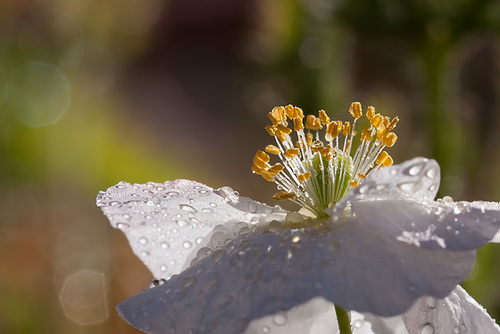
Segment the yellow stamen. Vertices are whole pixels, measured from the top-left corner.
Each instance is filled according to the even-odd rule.
[[[394,145],[398,138],[396,134],[392,132],[389,132],[383,139],[383,145],[388,146],[386,147],[391,147]]]
[[[319,113],[319,117],[321,121],[322,125],[327,125],[330,121],[330,119],[324,110],[320,110]]]
[[[345,121],[343,126],[343,130],[342,132],[344,136],[348,136],[351,132],[351,123],[347,121]]]
[[[292,158],[299,155],[300,154],[300,150],[297,148],[291,148],[289,149],[288,149],[284,152],[284,156],[288,158]]]
[[[269,168],[268,171],[268,172],[273,174],[277,174],[284,170],[285,167],[280,163],[276,163],[276,164]]]
[[[351,186],[355,187],[359,186],[359,181],[355,180],[350,180],[349,183]]]
[[[297,177],[300,182],[304,182],[308,180],[311,176],[311,173],[309,172],[305,172],[307,173],[299,174]]]
[[[278,155],[281,151],[277,146],[273,145],[267,145],[265,149],[266,152],[271,154]]]
[[[369,121],[371,121],[375,114],[375,108],[373,106],[369,106],[367,109],[366,116],[367,117]]]
[[[352,102],[349,109],[350,114],[355,118],[360,118],[362,115],[362,108],[361,103],[357,102]]]
[[[303,122],[301,117],[297,116],[298,117],[293,118],[294,126],[295,131],[299,131],[303,129],[304,129],[304,127]]]
[[[290,134],[292,131],[293,130],[281,124],[276,125],[277,129],[285,134]]]
[[[341,132],[342,130],[342,122],[340,121],[333,121],[329,123],[328,123],[325,136],[325,139],[330,142],[334,140]]]

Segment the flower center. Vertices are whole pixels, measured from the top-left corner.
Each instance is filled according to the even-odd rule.
[[[276,200],[290,200],[304,207],[319,218],[327,216],[323,211],[337,202],[346,194],[351,187],[357,187],[362,180],[379,168],[391,165],[393,161],[384,148],[394,146],[398,136],[393,131],[398,121],[398,117],[391,119],[375,112],[375,107],[369,106],[365,115],[368,121],[367,126],[358,134],[355,128],[358,120],[363,116],[361,103],[355,102],[350,105],[349,111],[353,118],[353,122],[331,121],[323,109],[319,111],[319,117],[310,115],[305,118],[302,109],[291,105],[275,107],[268,115],[273,124],[265,127],[270,136],[275,137],[276,145],[268,145],[264,151],[258,151],[255,156],[252,171],[277,184],[279,192],[272,197]],[[269,154],[277,156],[282,161],[272,164]],[[290,119],[296,135],[292,137],[292,129],[287,126]]]

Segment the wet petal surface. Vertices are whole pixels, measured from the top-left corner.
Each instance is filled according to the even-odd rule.
[[[223,230],[231,237],[238,233],[243,226],[238,223],[255,224],[277,217],[284,217],[283,211],[240,196],[229,187],[224,187],[216,190],[197,182],[185,180],[176,180],[163,183],[132,184],[121,182],[98,195],[97,202],[110,221],[112,226],[121,230],[125,233],[134,252],[150,270],[156,278],[167,278],[181,271],[190,253],[196,253],[204,245],[212,243],[212,238],[204,238],[218,225],[224,226]]]
[[[488,314],[485,309],[481,306],[471,297],[467,293],[462,287],[458,286],[445,299],[439,300],[432,297],[422,297],[402,316],[409,333],[410,334],[435,333],[451,333],[455,334],[478,333],[487,333],[489,334],[500,333],[500,328]]]
[[[135,327],[153,333],[182,333],[191,331],[195,333],[236,333],[244,331],[251,319],[258,319],[300,305],[315,297],[321,296],[347,309],[387,316],[400,314],[410,307],[412,303],[422,295],[431,295],[443,298],[470,273],[475,259],[475,252],[457,252],[423,249],[397,241],[376,231],[370,231],[353,220],[334,228],[330,226],[297,230],[286,229],[271,232],[260,229],[236,238],[233,245],[216,256],[208,256],[162,285],[144,292],[129,299],[118,306],[121,316]]]

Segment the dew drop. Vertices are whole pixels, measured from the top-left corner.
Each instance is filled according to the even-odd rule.
[[[113,201],[108,204],[111,206],[117,206],[121,205],[121,203],[117,201]]]
[[[257,206],[255,202],[249,202],[248,204],[248,208],[250,213],[256,213],[257,211]]]
[[[397,170],[395,169],[391,169],[390,172],[391,175],[395,176],[397,174]]]
[[[118,229],[122,229],[129,228],[130,226],[129,224],[125,223],[117,223],[117,227]]]
[[[147,244],[148,243],[148,239],[144,237],[140,237],[139,239],[139,243],[143,245]]]
[[[437,171],[436,168],[430,168],[426,171],[426,175],[427,177],[432,179],[433,178],[437,175]]]
[[[434,334],[435,332],[434,326],[430,323],[427,323],[421,328],[420,333],[421,334]]]
[[[188,241],[184,241],[183,243],[183,247],[186,249],[188,249],[192,247],[192,243]]]
[[[203,238],[201,237],[199,237],[195,239],[195,243],[199,245],[203,240]]]
[[[355,329],[356,328],[361,328],[363,325],[363,321],[358,319],[359,320],[354,321],[353,325]]]
[[[205,213],[213,213],[213,209],[211,208],[202,208],[202,212]]]
[[[179,193],[175,191],[170,191],[166,193],[166,196],[169,198],[175,198],[179,197]]]
[[[167,271],[167,265],[165,264],[161,264],[160,267],[160,271],[164,272]]]
[[[177,220],[177,225],[180,227],[185,227],[183,226],[189,225],[189,223],[185,221],[181,220],[179,220],[178,222]]]
[[[170,246],[169,243],[165,242],[161,242],[160,246],[161,246],[162,249],[169,249]]]
[[[208,204],[212,207],[217,207],[217,204],[213,202],[211,202]]]
[[[270,327],[266,325],[267,326],[263,326],[262,329],[262,333],[270,333]]]
[[[142,251],[141,254],[141,256],[145,257],[150,255],[151,254],[147,251]]]
[[[427,304],[430,309],[435,309],[437,306],[437,300],[433,297],[428,297]]]
[[[276,315],[273,320],[274,323],[279,326],[285,325],[287,321],[287,316],[285,314],[281,313],[277,315]]]
[[[188,212],[192,213],[196,213],[197,211],[193,206],[186,204],[181,204],[179,205],[180,209],[181,209]]]
[[[415,165],[410,167],[406,170],[405,169],[405,173],[409,175],[414,176],[418,175],[422,170],[424,165],[420,163],[420,164]]]

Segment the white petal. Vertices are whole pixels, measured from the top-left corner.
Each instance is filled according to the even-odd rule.
[[[272,232],[260,230],[237,237],[226,254],[222,253],[204,258],[177,276],[173,277],[163,285],[146,291],[129,299],[118,306],[121,316],[135,327],[153,333],[162,333],[171,328],[173,332],[214,333],[238,333],[245,329],[249,321],[290,309],[311,299],[320,296],[347,309],[387,316],[400,314],[410,307],[413,302],[422,295],[433,295],[441,298],[445,296],[468,275],[473,266],[475,258],[475,252],[455,252],[423,249],[397,241],[378,232],[365,229],[354,220],[333,228],[330,226],[297,230],[286,229]]]
[[[437,300],[432,297],[422,297],[414,304],[410,310],[403,315],[403,319],[410,334],[433,333],[453,333],[457,334],[476,333],[485,333],[489,334],[500,333],[500,328],[488,314],[485,309],[481,306],[471,297],[467,293],[462,287],[458,286],[447,297],[441,300]]]
[[[379,317],[369,313],[364,314],[365,319],[364,320],[370,324],[373,332],[379,334],[409,334],[406,328],[401,316],[387,317]]]
[[[438,191],[440,180],[440,169],[438,164],[435,160],[418,157],[397,165],[382,168],[371,175],[367,179],[363,180],[360,186],[352,188],[349,192],[334,208],[330,210],[334,217],[341,217],[345,206],[350,202],[367,199],[392,199],[401,198],[418,202],[425,201],[430,201],[434,199]]]
[[[334,305],[323,298],[315,298],[303,304],[286,311],[281,312],[258,319],[252,321],[247,328],[244,334],[260,334],[264,333],[277,334],[326,334],[337,333],[338,327]]]
[[[212,239],[202,240],[218,225],[223,225],[226,231],[238,227],[238,223],[258,223],[262,220],[270,219],[275,216],[284,217],[282,211],[240,196],[227,187],[216,190],[197,182],[185,180],[176,180],[163,183],[132,184],[121,182],[98,195],[97,203],[109,219],[113,227],[120,229],[125,233],[134,252],[150,270],[156,278],[167,278],[176,273],[180,272],[189,254],[196,251],[205,243],[209,243]],[[237,234],[239,230],[232,235]]]
[[[394,199],[390,200],[356,200],[351,203],[352,211],[359,220],[361,224],[367,228],[380,231],[401,241],[421,247],[431,249],[470,250],[478,248],[489,242],[500,229],[500,205],[496,203],[482,202],[446,202],[442,201],[423,203],[401,199]]]

